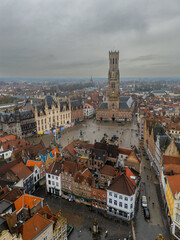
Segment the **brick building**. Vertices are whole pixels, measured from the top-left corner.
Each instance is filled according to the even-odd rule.
[[[120,97],[119,84],[119,80],[120,76],[119,71],[119,50],[118,52],[114,51],[116,52],[109,52],[109,63],[108,84],[108,102],[104,102],[100,105],[96,111],[96,119],[98,120],[113,121],[131,121],[134,109],[134,102],[132,98],[133,97],[125,96]]]
[[[75,100],[73,101],[71,101],[71,121],[74,122],[80,122],[84,120],[84,114],[83,105],[79,102],[81,101]]]

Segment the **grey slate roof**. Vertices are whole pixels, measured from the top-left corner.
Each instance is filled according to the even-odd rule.
[[[171,140],[170,136],[169,136],[167,134],[159,136],[160,148],[161,150],[166,149],[166,147],[170,144]]]
[[[120,96],[120,102],[127,102],[129,100],[130,96]]]
[[[83,105],[79,102],[81,101],[76,100],[72,100],[74,101],[71,101],[71,106],[73,110],[75,110],[77,106],[79,108]]]
[[[98,108],[101,109],[108,109],[108,103],[106,102],[104,102],[100,104]]]
[[[103,162],[106,158],[106,151],[105,150],[97,149],[92,149],[90,155],[90,157],[94,157],[92,156],[95,155],[95,159],[98,160],[102,160]]]
[[[126,102],[120,102],[119,105],[119,109],[129,109],[129,107]]]
[[[157,139],[157,135],[161,135],[159,136],[164,135],[165,135],[165,131],[163,127],[161,126],[155,126],[153,130],[154,130],[153,134],[154,132],[154,138],[155,142]]]

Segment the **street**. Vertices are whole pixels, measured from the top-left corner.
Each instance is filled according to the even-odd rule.
[[[163,216],[164,210],[162,205],[161,204],[159,197],[158,191],[160,191],[159,187],[159,183],[157,179],[154,171],[152,167],[150,167],[150,162],[151,161],[147,160],[146,161],[147,155],[143,156],[142,157],[142,168],[140,196],[139,200],[138,209],[135,220],[135,224],[136,238],[138,240],[145,240],[143,239],[150,240],[155,239],[159,234],[159,233],[163,234],[164,238],[167,239],[171,239],[169,233],[168,228],[167,230],[166,220]],[[144,216],[143,209],[141,206],[141,199],[143,195],[146,195],[148,203],[148,207],[150,212],[150,221],[145,221]]]

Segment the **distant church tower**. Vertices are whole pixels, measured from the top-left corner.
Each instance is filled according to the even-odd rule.
[[[109,65],[108,82],[109,87],[108,98],[108,109],[115,109],[115,110],[119,109],[120,94],[119,89],[119,50],[117,53],[116,51],[114,52],[110,51],[112,52],[109,52]]]

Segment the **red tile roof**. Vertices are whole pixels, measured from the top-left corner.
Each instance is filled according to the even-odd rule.
[[[21,162],[10,168],[10,170],[20,179],[26,179],[31,173],[32,175],[32,172],[28,167],[27,168],[23,162]]]
[[[180,157],[176,157],[172,156],[163,155],[163,165],[172,164],[180,165]]]
[[[14,135],[8,135],[0,138],[0,142],[5,143],[3,142],[14,140],[16,139],[16,136]]]
[[[27,221],[26,221],[22,227],[21,226],[20,232],[22,235],[23,239],[27,240],[31,240],[35,238],[35,237],[39,235],[49,226],[54,223],[52,221],[47,219],[43,217],[39,214],[37,213]]]
[[[132,149],[120,148],[119,149],[119,154],[129,155],[133,150]]]
[[[168,176],[167,177],[168,181],[172,192],[175,198],[175,194],[180,192],[180,174],[176,174],[178,175]]]
[[[111,176],[112,176],[112,177],[116,175],[117,169],[112,166],[108,165],[106,165],[100,170],[100,174]]]
[[[30,209],[37,205],[39,202],[43,200],[43,198],[38,197],[26,194],[24,194],[20,197],[14,202],[15,206],[17,212],[23,208],[26,207],[26,208],[30,208]]]
[[[19,197],[23,195],[23,194],[22,190],[21,190],[17,188],[18,189],[14,188],[16,189],[12,189],[10,192],[9,190],[7,191],[2,195],[1,195],[0,199],[4,199],[9,201],[12,202],[16,201]]]
[[[40,169],[40,167],[42,163],[41,161],[33,160],[27,160],[26,165],[28,167],[33,166],[34,168],[36,164]]]

